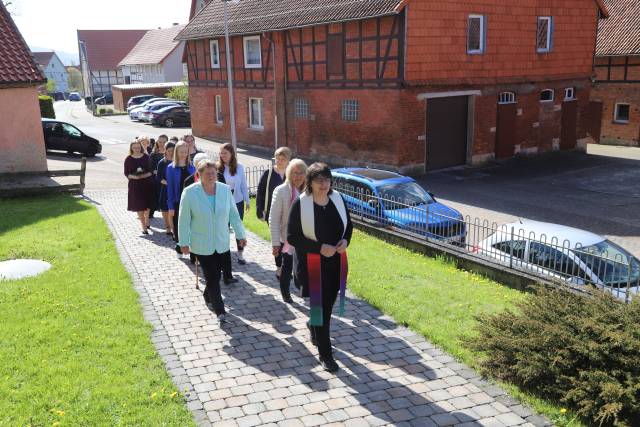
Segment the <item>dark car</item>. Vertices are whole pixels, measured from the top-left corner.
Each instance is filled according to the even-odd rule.
[[[157,111],[170,106],[182,106],[184,107],[188,105],[184,102],[178,101],[160,101],[154,102],[149,104],[142,109],[138,114],[138,120],[145,122],[151,122],[150,118],[150,114]]]
[[[94,103],[98,105],[114,104],[113,103],[113,98],[112,94],[108,94],[106,95],[95,99]]]
[[[98,153],[101,153],[102,147],[98,140],[87,135],[74,126],[70,124],[51,119],[43,118],[41,120],[44,134],[45,146],[47,150],[61,150],[70,153],[78,152],[92,158]]]
[[[71,92],[69,96],[69,100],[72,101],[81,101],[82,99],[79,93],[77,92]]]
[[[146,101],[156,97],[155,95],[138,95],[130,98],[127,103],[127,108],[135,105],[139,105]]]
[[[149,117],[152,124],[156,125],[169,127],[180,126],[191,126],[190,108],[188,106],[174,105],[172,106],[167,106],[161,109],[151,112]]]

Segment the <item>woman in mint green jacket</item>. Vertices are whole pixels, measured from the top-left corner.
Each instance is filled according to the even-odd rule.
[[[220,283],[221,270],[225,257],[229,257],[229,223],[233,228],[237,239],[242,246],[246,246],[245,231],[230,189],[226,184],[217,182],[217,169],[214,162],[207,160],[202,160],[197,166],[198,182],[185,188],[181,196],[178,223],[179,244],[183,254],[194,253],[202,267],[206,282],[206,288],[204,292],[204,298],[208,308],[216,314],[220,323],[225,323],[225,309],[221,294]]]

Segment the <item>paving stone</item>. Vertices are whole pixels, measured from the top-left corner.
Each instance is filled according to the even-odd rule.
[[[194,266],[175,257],[172,240],[155,230],[163,227],[161,218],[152,218],[152,233],[144,239],[139,238],[136,216],[126,211],[127,191],[111,191],[87,192],[87,197],[94,201],[114,236],[119,253],[133,280],[145,318],[153,327],[152,340],[174,382],[186,393],[188,405],[198,425],[279,426],[321,425],[370,426],[384,425],[425,427],[453,422],[472,423],[466,418],[475,416],[488,425],[513,425],[526,422],[538,426],[546,425],[549,421],[535,414],[505,393],[502,389],[481,379],[477,373],[408,329],[394,324],[393,319],[348,293],[347,317],[333,317],[332,337],[337,359],[343,369],[336,375],[321,371],[317,361],[317,351],[308,341],[306,302],[295,295],[296,307],[282,304],[269,243],[248,232],[247,262],[245,266],[234,265],[234,274],[241,280],[237,285],[222,288],[230,319],[230,325],[223,330],[203,304],[201,291],[194,290]]]

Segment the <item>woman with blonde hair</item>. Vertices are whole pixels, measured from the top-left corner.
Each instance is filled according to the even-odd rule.
[[[167,203],[169,210],[169,215],[172,219],[173,226],[174,240],[176,242],[176,250],[179,259],[183,254],[180,248],[177,244],[179,240],[178,229],[178,214],[180,206],[180,200],[186,178],[194,173],[195,169],[190,162],[188,144],[181,140],[174,148],[174,155],[173,162],[168,165],[166,169],[167,193]]]
[[[285,178],[285,182],[274,189],[273,194],[268,221],[271,234],[272,248],[272,252],[275,258],[281,257],[281,271],[279,277],[281,294],[284,301],[288,303],[293,303],[290,293],[290,282],[292,274],[294,249],[288,243],[286,237],[289,213],[290,207],[304,189],[305,185],[305,177],[307,170],[307,165],[302,159],[293,159],[289,163],[286,169]]]
[[[149,210],[152,206],[153,188],[153,175],[149,167],[149,157],[144,151],[143,145],[138,141],[130,142],[129,154],[125,160],[124,165],[124,174],[129,179],[128,188],[128,210],[136,212],[141,223],[142,231],[143,234],[148,234],[149,224]]]

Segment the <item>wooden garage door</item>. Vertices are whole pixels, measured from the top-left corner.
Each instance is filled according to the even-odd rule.
[[[600,141],[602,121],[603,103],[599,101],[590,101],[589,106],[587,112],[587,116],[585,120],[580,122],[585,123],[588,134],[593,138],[595,142],[599,143]]]
[[[455,97],[435,98],[427,100],[426,149],[426,170],[433,170],[462,165],[466,164],[467,146],[467,130],[468,96]]]
[[[514,156],[514,149],[516,141],[516,137],[517,103],[497,104],[496,142],[495,155],[497,159],[502,159],[509,158]]]
[[[564,101],[562,105],[561,134],[561,139],[560,148],[563,150],[569,150],[575,148],[577,137],[577,101],[573,100],[571,101]]]

